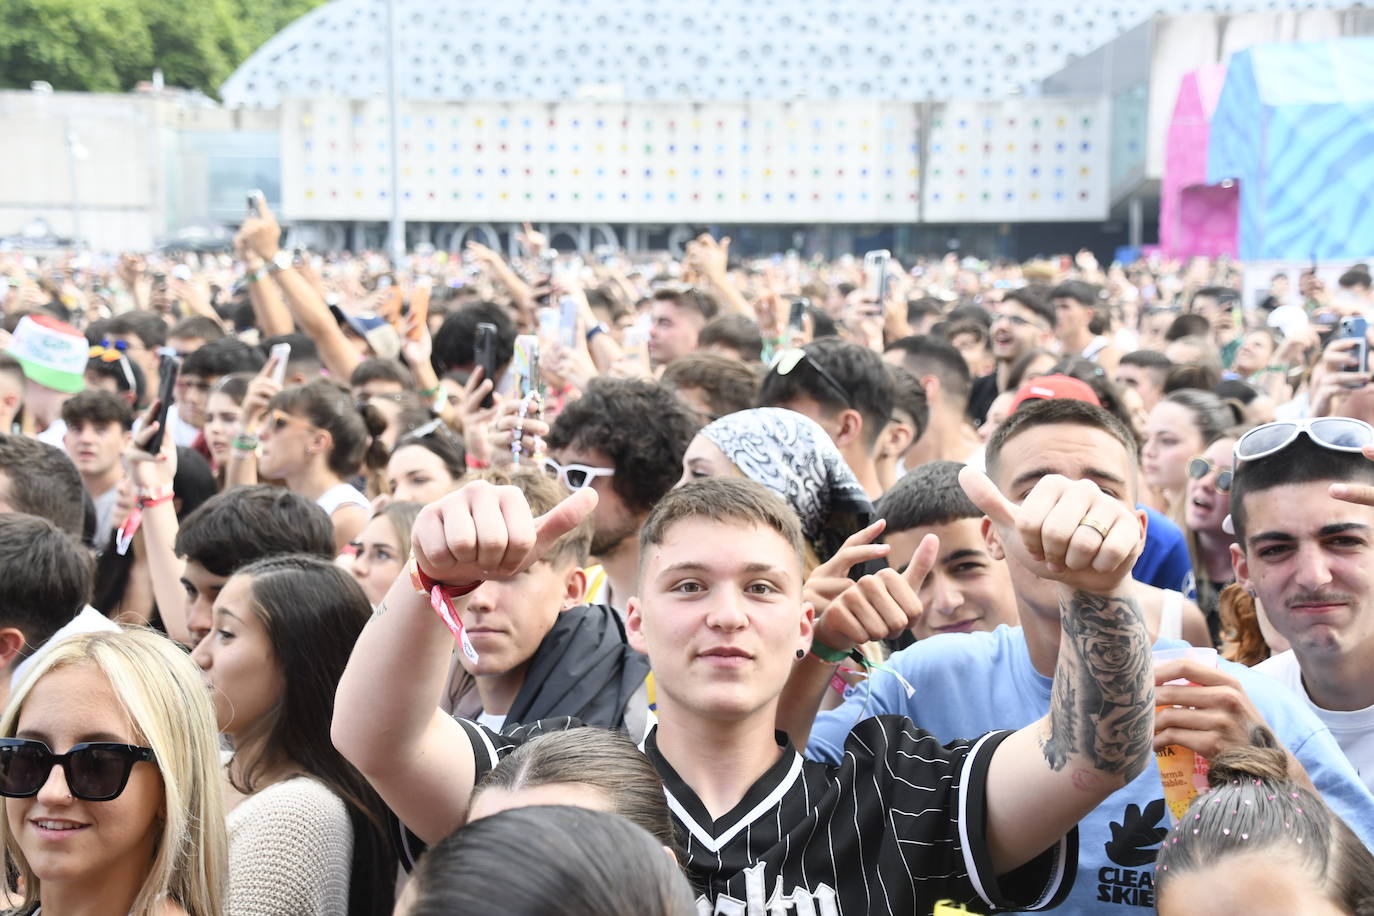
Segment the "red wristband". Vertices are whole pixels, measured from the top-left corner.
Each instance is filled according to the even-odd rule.
[[[470,453],[465,455],[465,463],[468,468],[475,469],[485,469],[491,466],[489,461],[484,461],[475,457]]]
[[[409,564],[412,583],[418,593],[428,595],[432,608],[446,625],[466,656],[475,664],[478,660],[478,653],[469,638],[458,614],[455,604],[455,599],[465,596],[483,584],[482,580],[463,585],[455,586],[437,582],[421,570],[413,555]]]

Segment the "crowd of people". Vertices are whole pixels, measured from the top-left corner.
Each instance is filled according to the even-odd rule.
[[[0,790],[9,913],[160,916],[379,916],[383,914],[796,914],[977,912],[1374,913],[1374,376],[1370,269],[1355,264],[1328,290],[1314,272],[1275,275],[1264,296],[1243,302],[1237,266],[1223,259],[1100,265],[1090,253],[1020,263],[941,259],[732,257],[728,238],[699,235],[680,256],[562,255],[528,224],[513,258],[471,241],[461,253],[417,250],[396,266],[377,255],[285,249],[280,224],[260,200],[225,255],[0,254],[0,700]]]

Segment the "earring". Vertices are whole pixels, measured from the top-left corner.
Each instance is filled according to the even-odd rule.
[[[800,660],[804,658],[806,654],[806,650],[800,648],[796,650],[796,659]]]

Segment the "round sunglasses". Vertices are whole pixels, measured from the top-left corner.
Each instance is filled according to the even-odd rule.
[[[1216,474],[1213,485],[1218,493],[1227,493],[1231,490],[1234,479],[1234,473],[1232,469],[1223,469],[1213,464],[1204,457],[1199,456],[1191,459],[1187,466],[1188,477],[1193,480],[1200,480],[1208,474],[1214,472]]]
[[[76,798],[88,801],[107,801],[118,797],[126,786],[133,767],[137,762],[155,760],[152,748],[112,742],[92,742],[75,744],[66,754],[55,754],[41,741],[13,738],[0,739],[0,795],[13,798],[24,798],[36,795],[48,779],[54,765],[61,764],[71,793]]]

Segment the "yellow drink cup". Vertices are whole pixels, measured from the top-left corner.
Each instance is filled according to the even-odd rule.
[[[1190,749],[1177,745],[1168,745],[1156,751],[1156,758],[1171,825],[1177,825],[1195,798],[1207,788],[1208,760]],[[1190,659],[1215,668],[1218,656],[1214,649],[1193,647],[1184,648],[1155,650],[1153,656],[1156,664],[1181,659]],[[1191,682],[1180,679],[1168,682],[1169,685],[1185,685]]]

